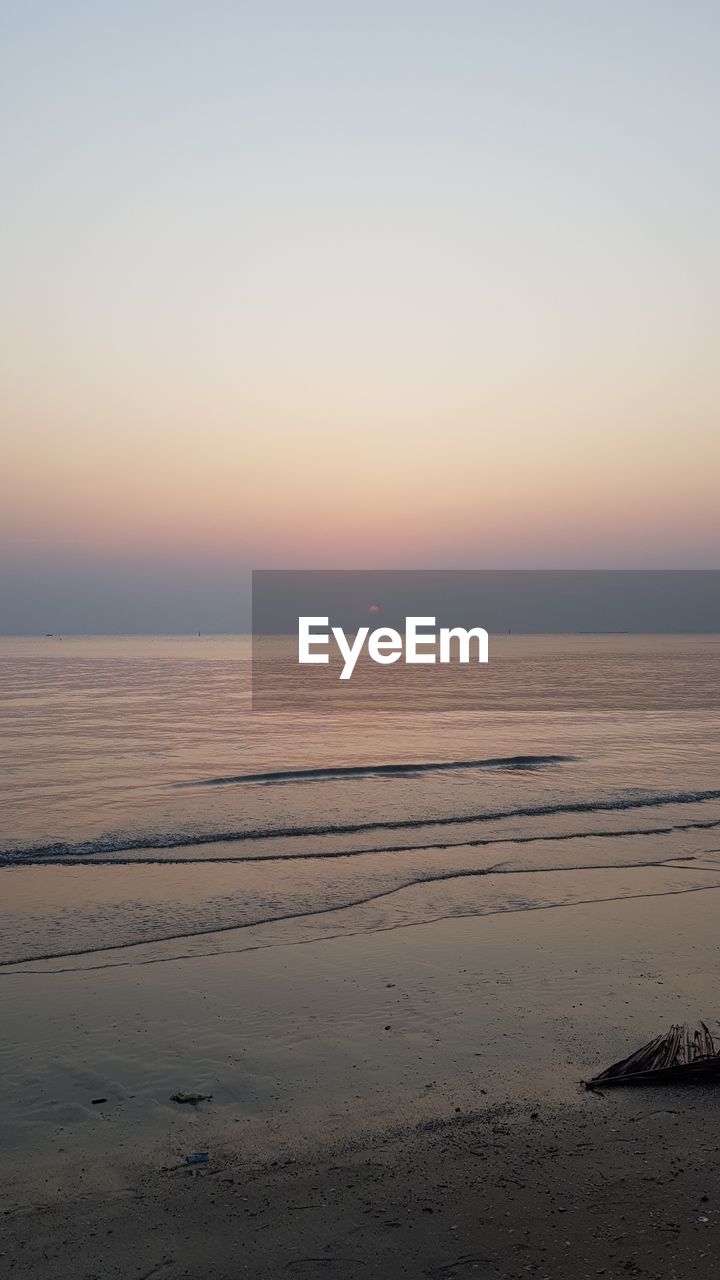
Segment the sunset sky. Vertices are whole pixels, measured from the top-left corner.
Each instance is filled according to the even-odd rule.
[[[245,624],[236,593],[250,566],[591,567],[717,567],[720,526],[718,155],[720,7],[709,1],[445,0],[111,0],[107,3],[6,0],[2,5],[3,286],[0,631],[227,629]]]

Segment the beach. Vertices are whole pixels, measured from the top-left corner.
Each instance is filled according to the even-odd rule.
[[[200,1274],[211,1246],[214,1275],[520,1276],[673,1275],[716,1273],[720,1224],[716,1171],[720,1121],[712,1089],[671,1087],[587,1093],[579,1083],[677,1017],[700,1017],[714,1007],[718,889],[438,923],[358,937],[146,965],[141,977],[132,964],[52,973],[15,972],[4,976],[3,1260],[7,1274],[23,1276],[183,1276]],[[169,1101],[179,1089],[213,1094],[195,1107]],[[203,1153],[208,1163],[185,1166],[186,1155]]]
[[[712,1087],[672,1085],[587,1092],[583,1083],[678,1021],[718,1029],[716,982],[720,860],[717,715],[709,710],[557,716],[435,716],[429,751],[427,715],[352,722],[249,716],[244,640],[75,640],[60,654],[50,641],[4,641],[1,657],[14,689],[4,700],[10,747],[2,762],[11,811],[2,846],[0,1259],[3,1275],[50,1278],[325,1275],[462,1277],[715,1276],[718,1264],[720,1115]],[[690,680],[710,642],[593,641],[592,660],[610,647],[645,666],[681,653]]]

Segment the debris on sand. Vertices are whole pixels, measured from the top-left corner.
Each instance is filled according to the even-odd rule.
[[[185,1159],[185,1164],[189,1166],[209,1163],[209,1153],[194,1153],[186,1156]]]
[[[208,1101],[212,1099],[212,1094],[188,1093],[179,1091],[171,1096],[170,1100],[179,1104],[188,1104],[196,1107],[201,1101]]]
[[[674,1024],[666,1034],[657,1037],[626,1058],[614,1064],[585,1084],[588,1089],[629,1084],[658,1084],[678,1082],[709,1081],[720,1077],[720,1052],[716,1049],[713,1038],[706,1025],[701,1022],[699,1028],[690,1029],[688,1024]]]

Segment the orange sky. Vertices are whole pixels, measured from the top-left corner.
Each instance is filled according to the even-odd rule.
[[[713,14],[701,6],[693,16],[612,2],[595,11],[550,2],[539,23],[531,6],[413,6],[350,6],[310,5],[303,25],[285,5],[271,18],[259,7],[226,7],[215,23],[158,2],[88,19],[79,38],[78,16],[48,6],[45,25],[16,12],[8,25],[5,88],[11,206],[4,246],[0,540],[17,582],[27,566],[105,561],[133,569],[141,560],[249,565],[716,565],[720,520],[716,489],[720,467],[718,327],[717,161],[708,121],[717,117],[718,82],[711,55]]]

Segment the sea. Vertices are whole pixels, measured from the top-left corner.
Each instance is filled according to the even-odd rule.
[[[515,682],[512,699],[489,710],[460,709],[313,711],[280,701],[269,710],[252,710],[249,636],[0,637],[0,775],[3,799],[0,832],[0,964],[122,963],[126,954],[176,956],[410,927],[418,923],[636,896],[697,892],[720,885],[720,713],[718,709],[719,636],[608,636],[508,637],[523,659],[526,684]],[[537,695],[537,670],[551,662],[555,681],[596,691],[581,708],[546,709]],[[607,706],[602,694],[602,671],[627,674],[645,696]],[[677,691],[649,710],[648,689]]]

